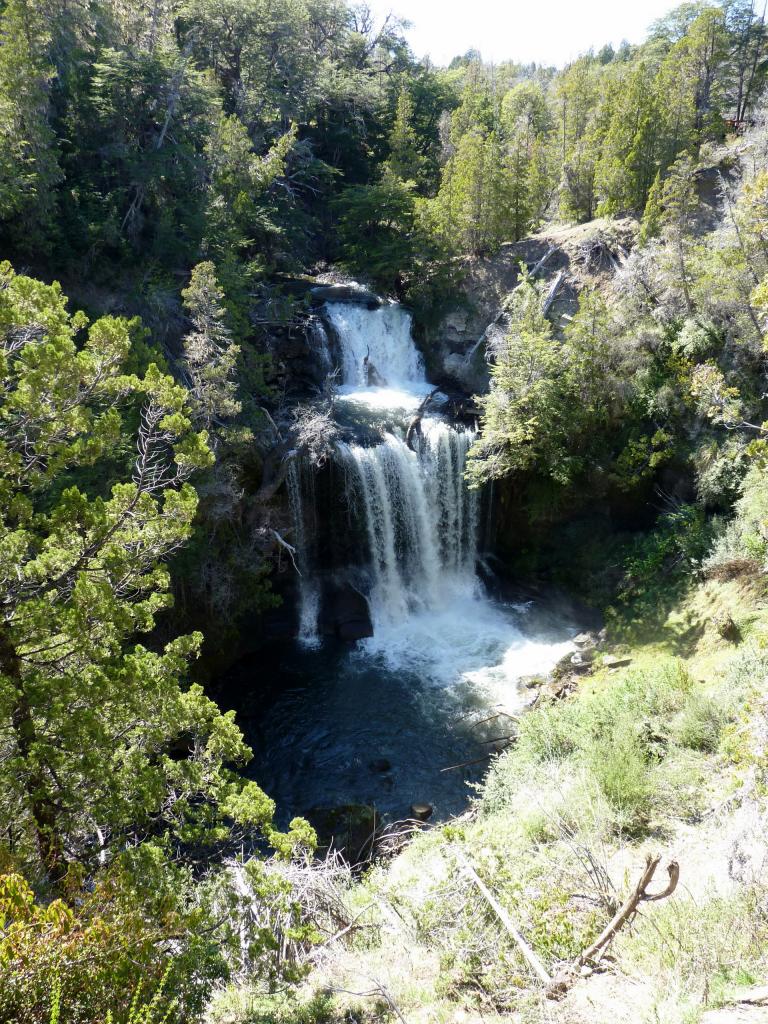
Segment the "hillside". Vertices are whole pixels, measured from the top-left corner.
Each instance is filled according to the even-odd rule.
[[[683,3],[630,43],[596,45],[561,67],[464,52],[442,67],[412,51],[406,21],[342,0],[1,0],[0,30],[0,1024],[717,1024],[766,1020],[768,556],[768,25],[752,0]],[[580,23],[606,25],[595,0],[584,0]]]

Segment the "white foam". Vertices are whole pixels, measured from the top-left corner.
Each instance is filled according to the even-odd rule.
[[[365,388],[360,388],[352,386],[342,386],[338,392],[338,400],[376,411],[390,411],[415,412],[425,396],[432,390],[430,385],[426,384],[420,385],[414,383],[409,389],[378,386]]]
[[[479,690],[485,700],[513,706],[522,702],[524,695],[519,686],[521,677],[547,672],[566,654],[575,649],[571,642],[527,635],[519,612],[512,607],[499,604],[483,594],[479,582],[468,582],[466,577],[448,577],[441,581],[443,599],[438,603],[414,612],[398,622],[379,624],[373,637],[359,642],[356,656],[377,661],[388,670],[417,674],[426,685],[442,687],[469,685]]]
[[[410,389],[409,384],[425,382],[424,364],[411,336],[411,316],[401,305],[394,303],[370,310],[360,305],[330,302],[326,304],[327,315],[336,332],[341,347],[343,383],[356,389],[378,386]]]

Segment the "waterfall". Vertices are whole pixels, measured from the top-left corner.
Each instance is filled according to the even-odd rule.
[[[476,494],[468,490],[463,478],[467,451],[473,435],[471,431],[457,430],[441,421],[427,419],[418,449],[415,453],[395,434],[386,434],[381,444],[366,448],[356,444],[338,446],[347,475],[347,500],[354,515],[365,523],[372,576],[370,603],[374,628],[395,625],[413,612],[437,608],[459,590],[474,590],[478,516]]]
[[[382,432],[380,442],[371,446],[347,442],[338,445],[338,456],[345,470],[347,504],[353,519],[364,526],[371,577],[370,606],[374,630],[404,622],[411,614],[441,607],[453,594],[474,590],[478,526],[478,496],[468,490],[464,477],[467,454],[474,432],[452,426],[443,418],[424,415],[414,451],[405,442],[405,420],[397,430],[391,424]],[[360,304],[328,303],[325,311],[338,339],[343,380],[342,394],[356,403],[379,409],[415,409],[431,387],[426,380],[424,363],[411,334],[411,315],[397,303],[386,304],[372,310]]]
[[[319,317],[315,316],[310,320],[309,327],[309,333],[312,351],[318,363],[325,374],[330,373],[333,369],[333,360],[331,355],[329,339],[324,325],[322,321]]]
[[[328,642],[321,651],[291,650],[290,686],[270,704],[265,731],[257,733],[252,777],[276,798],[285,822],[309,809],[371,803],[395,820],[415,798],[433,803],[437,819],[462,811],[466,800],[465,771],[489,749],[474,727],[522,707],[530,697],[520,678],[547,672],[574,647],[566,637],[574,632],[567,620],[536,618],[529,605],[491,598],[476,573],[480,528],[479,495],[466,486],[466,460],[475,432],[443,415],[437,394],[427,407],[419,408],[430,390],[407,312],[392,303],[371,310],[361,304],[329,303],[322,315],[333,336],[332,353],[342,365],[343,379],[334,407],[338,436],[329,463],[320,474],[308,463],[293,462],[287,480],[296,552],[300,646],[317,647],[319,594],[326,595],[320,618],[325,631],[361,637],[351,646]],[[326,349],[321,332],[312,337],[319,356]],[[464,764],[462,772],[440,772],[442,766]],[[361,606],[361,594],[368,600],[370,623]]]
[[[315,647],[319,645],[317,627],[320,599],[319,589],[310,576],[311,570],[308,547],[302,477],[306,476],[306,484],[310,499],[310,507],[314,512],[314,475],[310,472],[302,475],[302,466],[293,459],[289,466],[287,478],[290,511],[292,517],[294,546],[296,550],[296,565],[299,575],[299,619],[298,640],[301,645],[307,647]]]
[[[355,388],[365,388],[369,386],[405,386],[425,383],[424,364],[411,336],[411,316],[402,306],[393,303],[370,310],[361,305],[341,303],[328,303],[325,308],[327,316],[337,335],[341,351],[343,384]]]

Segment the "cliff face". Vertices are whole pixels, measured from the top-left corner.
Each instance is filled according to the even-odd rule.
[[[485,257],[468,257],[462,261],[463,280],[460,303],[424,338],[437,376],[442,376],[462,388],[478,394],[488,389],[488,370],[484,355],[484,334],[486,339],[505,328],[503,310],[519,280],[521,264],[533,271],[539,266],[535,276],[549,290],[559,278],[559,286],[549,314],[557,329],[561,329],[577,307],[579,290],[589,285],[609,290],[614,273],[633,246],[639,226],[634,219],[612,220],[600,219],[578,226],[550,225],[520,242],[505,244],[496,255]]]

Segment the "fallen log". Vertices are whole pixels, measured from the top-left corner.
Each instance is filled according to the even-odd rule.
[[[508,912],[496,899],[479,877],[467,859],[461,851],[454,848],[453,852],[460,866],[480,891],[518,947],[524,958],[540,981],[547,986],[552,985],[552,980],[543,963],[521,934]]]
[[[679,864],[675,861],[670,861],[667,867],[668,881],[664,889],[655,893],[647,892],[662,857],[648,855],[643,872],[624,902],[600,935],[576,960],[561,965],[556,975],[552,977],[542,961],[527,942],[507,911],[498,901],[479,877],[465,855],[455,847],[448,847],[458,864],[479,890],[517,946],[538,980],[544,985],[547,998],[554,999],[562,998],[587,964],[597,964],[608,945],[624,926],[633,920],[642,903],[658,901],[669,897],[676,889],[679,879]]]
[[[272,529],[272,533],[279,546],[286,550],[288,553],[296,573],[300,576],[302,575],[298,567],[296,560],[297,551],[295,547],[287,542],[275,529]]]
[[[479,339],[464,357],[465,365],[470,365],[478,349],[486,343],[494,329],[500,325],[505,316],[509,313],[509,309],[512,298],[519,285],[518,283],[506,297],[502,305]],[[528,278],[532,279],[539,273],[554,253],[559,250],[559,246],[553,245],[529,272]]]
[[[545,317],[549,312],[556,298],[565,277],[565,271],[560,270],[555,278],[550,288],[543,305],[542,311]]]
[[[439,773],[442,773],[478,764],[489,759],[493,756],[494,752],[489,752],[481,757],[439,769]]]

